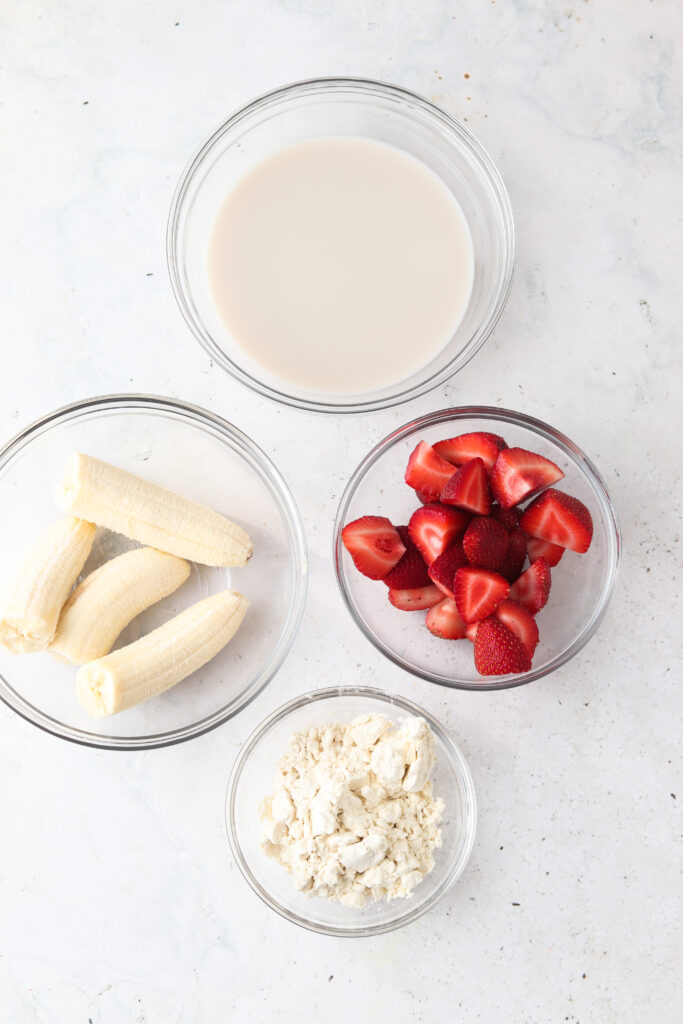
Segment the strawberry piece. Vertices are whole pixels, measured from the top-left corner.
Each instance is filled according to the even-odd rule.
[[[473,432],[463,434],[437,443],[433,446],[435,451],[445,459],[454,465],[459,466],[475,458],[481,458],[487,469],[491,469],[501,449],[506,449],[507,445],[503,438],[496,434],[485,432]]]
[[[357,569],[364,575],[374,580],[382,579],[400,560],[406,549],[397,531],[388,518],[380,516],[364,516],[346,525],[342,531],[342,541],[349,552]]]
[[[446,596],[452,598],[454,597],[453,584],[456,571],[467,564],[467,558],[463,549],[463,542],[458,538],[436,558],[429,568],[428,575],[435,585],[439,587]]]
[[[528,538],[525,532],[516,526],[510,533],[508,537],[508,543],[506,552],[498,571],[503,576],[511,583],[517,579],[522,571],[526,559]]]
[[[391,571],[383,578],[383,582],[389,587],[395,589],[408,589],[426,586],[430,584],[427,567],[419,551],[411,539],[407,526],[397,526],[397,531],[405,547],[405,553]]]
[[[461,618],[454,601],[449,598],[445,598],[436,605],[432,606],[428,611],[425,620],[426,626],[435,636],[446,639],[461,639],[465,637],[466,625]]]
[[[508,549],[508,534],[504,526],[495,519],[488,517],[476,517],[469,524],[463,537],[463,548],[470,565],[498,572]]]
[[[423,505],[438,502],[441,493],[428,492],[419,490],[415,492],[418,499]]]
[[[388,594],[389,600],[397,609],[407,611],[424,610],[437,604],[443,600],[443,594],[439,588],[434,585],[429,585],[421,588],[399,589],[389,589]]]
[[[501,602],[495,610],[494,616],[502,622],[520,639],[527,649],[530,658],[532,658],[539,640],[539,632],[537,624],[533,616],[529,610],[512,599],[508,598]]]
[[[526,608],[534,615],[547,603],[548,598],[551,587],[551,573],[548,564],[544,558],[539,558],[522,574],[510,588],[509,597]]]
[[[494,501],[490,514],[494,518],[501,522],[510,534],[518,525],[521,514],[521,510],[516,508],[502,509]]]
[[[495,617],[491,617],[480,623],[474,641],[474,659],[476,668],[481,675],[503,675],[528,671],[531,667],[531,658],[524,644],[506,625]]]
[[[590,546],[593,533],[593,522],[588,508],[579,500],[561,491],[551,488],[533,501],[526,509],[520,521],[520,526],[532,536],[584,554]]]
[[[410,536],[429,566],[454,540],[463,533],[469,521],[469,517],[462,511],[436,503],[432,503],[419,508],[413,513],[408,526]]]
[[[455,572],[454,591],[457,608],[463,620],[467,623],[483,620],[492,614],[498,604],[507,597],[510,588],[508,582],[498,574],[482,569],[471,567],[464,567]]]
[[[465,633],[466,638],[472,642],[474,642],[479,624],[479,622],[475,622],[467,625]]]
[[[429,445],[421,440],[409,458],[405,475],[405,482],[414,489],[438,497],[453,472],[452,465],[444,459]]]
[[[491,509],[491,495],[485,465],[481,458],[477,457],[462,465],[451,477],[445,485],[441,494],[441,501],[447,504],[453,505],[478,515],[488,515]]]
[[[564,554],[565,548],[551,542],[534,537],[529,536],[527,542],[527,547],[530,561],[533,562],[542,556],[551,568],[558,564]]]
[[[561,479],[564,475],[557,465],[542,456],[520,448],[508,448],[500,452],[490,473],[490,485],[494,497],[502,509],[507,509],[521,502]]]

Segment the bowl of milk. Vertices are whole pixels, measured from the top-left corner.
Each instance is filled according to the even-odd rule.
[[[369,411],[399,404],[440,385],[460,369],[486,341],[501,314],[509,292],[514,264],[514,230],[508,195],[491,158],[466,128],[427,100],[395,86],[360,79],[319,79],[286,86],[254,101],[229,118],[200,147],[179,181],[170,212],[167,245],[171,282],[183,316],[200,343],[219,365],[258,393],[291,406],[323,412]]]

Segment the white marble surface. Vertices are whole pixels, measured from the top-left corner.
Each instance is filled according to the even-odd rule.
[[[337,0],[65,1],[5,0],[0,8],[0,189],[3,440],[42,413],[85,395],[130,390],[176,395],[227,416],[271,452],[300,502],[313,562],[306,618],[293,652],[275,681],[240,717],[190,745],[133,756],[81,749],[41,733],[0,707],[0,1016],[13,1024],[345,1021],[640,1022],[681,1020],[675,1001],[679,850],[675,846],[683,789],[676,773],[680,727],[680,631],[672,579],[679,525],[680,349],[680,242],[681,8],[666,0],[459,0]],[[492,153],[509,188],[518,228],[518,265],[510,302],[494,337],[450,386],[394,411],[342,421],[286,411],[256,398],[211,365],[180,319],[167,280],[164,250],[165,217],[176,180],[198,141],[232,109],[264,90],[297,78],[343,72],[389,79],[425,94],[465,121]],[[335,589],[330,558],[331,521],[343,483],[368,447],[396,425],[429,409],[465,402],[499,403],[548,419],[587,449],[603,472],[622,517],[625,553],[621,587],[600,633],[568,666],[538,684],[496,695],[444,692],[391,668],[354,628]],[[228,853],[222,817],[226,776],[241,741],[273,707],[306,689],[346,679],[379,684],[422,702],[449,726],[471,762],[480,804],[480,828],[469,868],[442,906],[405,931],[372,940],[338,942],[301,931],[267,911],[244,883]]]

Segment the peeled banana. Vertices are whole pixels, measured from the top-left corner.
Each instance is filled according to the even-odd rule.
[[[142,611],[175,591],[189,577],[190,565],[184,560],[149,547],[132,550],[118,556],[105,563],[85,578],[69,597],[61,612],[55,636],[49,648],[50,652],[59,658],[80,665],[103,656],[108,653],[122,630]]]
[[[85,710],[93,717],[104,717],[125,710],[165,691],[212,659],[229,641],[239,628],[248,607],[247,599],[235,591],[222,591],[200,601],[144,637],[129,645],[82,666],[77,674],[76,686],[77,696]]]
[[[46,648],[53,638],[62,608],[90,552],[96,531],[95,524],[72,516],[66,516],[55,523],[41,536],[27,556],[8,591],[0,609],[0,642],[14,653],[32,653]]]
[[[253,544],[244,529],[210,509],[96,458],[76,452],[70,458],[56,498],[61,508],[145,544],[189,560],[213,566],[244,566],[253,553]]]

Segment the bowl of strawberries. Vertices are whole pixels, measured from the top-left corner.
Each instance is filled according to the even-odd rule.
[[[488,690],[515,686],[540,678],[564,664],[583,647],[598,628],[615,589],[619,572],[621,541],[618,520],[602,477],[580,448],[553,427],[519,412],[487,407],[461,407],[434,412],[400,427],[374,448],[356,469],[341,499],[334,530],[335,564],[341,594],[354,620],[371,642],[395,664],[429,681],[456,688]]]

